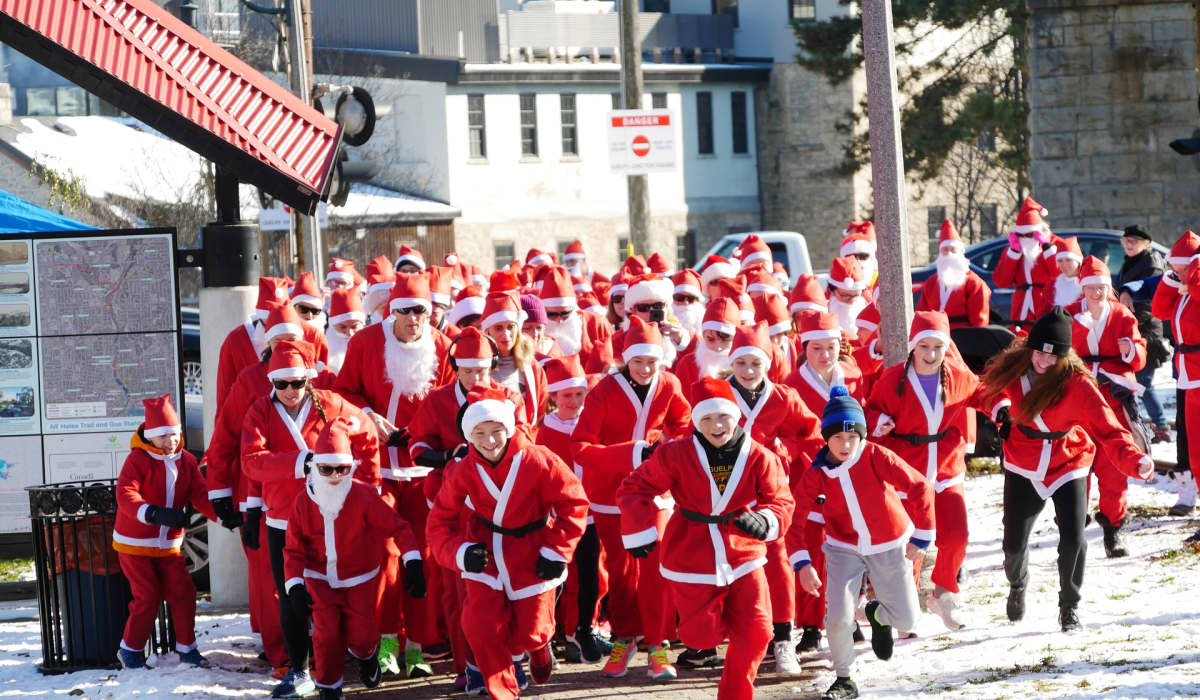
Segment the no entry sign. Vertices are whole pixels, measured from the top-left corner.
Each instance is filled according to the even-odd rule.
[[[609,113],[609,147],[610,169],[613,173],[626,175],[676,171],[676,127],[674,115],[668,110],[617,110]]]

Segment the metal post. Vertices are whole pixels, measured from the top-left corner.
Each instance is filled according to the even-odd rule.
[[[288,51],[291,68],[290,74],[291,90],[305,103],[311,103],[311,77],[306,44],[303,14],[304,10],[303,3],[299,0],[289,0],[287,17],[288,25]],[[308,268],[319,274],[323,266],[318,218],[314,216],[305,216],[297,212],[294,216],[298,235],[303,236],[303,256],[296,268],[297,276]]]
[[[638,3],[634,0],[620,0],[621,75],[624,109],[641,109],[644,83],[641,68],[641,42],[638,27]],[[650,254],[649,225],[650,206],[647,175],[628,175],[627,180],[630,241],[638,253],[645,255]]]
[[[907,356],[908,331],[913,312],[909,261],[904,164],[900,130],[891,7],[889,0],[864,0],[861,4],[863,39],[868,95],[869,133],[876,230],[880,250],[888,253],[879,257],[879,309],[882,319],[881,335],[885,366],[903,362]]]

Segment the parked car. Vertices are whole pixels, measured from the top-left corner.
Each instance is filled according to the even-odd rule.
[[[994,271],[1009,244],[1007,236],[975,244],[966,249],[965,254],[970,263],[971,270],[981,277],[991,289],[991,324],[1004,324],[1010,317],[1013,288],[998,288],[992,277]],[[1083,256],[1093,255],[1105,262],[1115,278],[1119,272],[1125,257],[1121,242],[1122,232],[1114,230],[1085,229],[1081,230],[1055,230],[1055,234],[1060,237],[1076,236]],[[919,297],[919,290],[923,282],[936,272],[936,263],[911,272],[915,299]],[[1155,242],[1152,247],[1165,258],[1168,252],[1167,248]]]
[[[773,261],[781,263],[788,272],[790,284],[794,284],[800,274],[812,274],[812,267],[806,240],[802,234],[785,231],[753,231],[734,234],[728,234],[720,239],[712,248],[702,255],[693,267],[699,270],[709,255],[715,255],[729,259],[736,247],[748,236],[752,234],[757,235],[767,244],[772,253]]]
[[[185,395],[190,395],[198,396],[202,394],[203,386],[200,360],[201,352],[199,316],[199,309],[194,307],[181,307],[181,328],[183,340],[182,375]]]

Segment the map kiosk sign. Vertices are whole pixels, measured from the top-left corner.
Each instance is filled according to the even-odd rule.
[[[660,109],[656,110],[614,110],[609,113],[608,136],[610,171],[615,174],[634,175],[675,171],[677,166],[676,147],[676,122],[671,110]]]

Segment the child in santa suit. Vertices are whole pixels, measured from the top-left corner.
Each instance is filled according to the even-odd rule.
[[[787,487],[787,477],[776,456],[754,440],[737,424],[741,417],[731,385],[725,381],[706,377],[691,388],[697,402],[692,413],[694,436],[665,442],[644,464],[628,475],[618,491],[624,545],[632,556],[643,559],[657,548],[659,539],[657,495],[669,490],[676,498],[676,510],[662,535],[661,568],[679,613],[679,639],[691,649],[716,648],[727,637],[730,641],[717,695],[718,699],[753,698],[753,683],[771,637],[771,605],[764,568],[768,557],[767,545],[788,529],[794,504]]]
[[[527,652],[531,655],[531,675],[537,684],[549,681],[553,660],[548,646],[555,629],[554,614],[555,589],[566,579],[566,567],[585,528],[588,503],[580,483],[568,466],[548,449],[532,444],[523,432],[516,430],[514,407],[496,387],[479,384],[471,390],[459,423],[471,447],[467,456],[448,467],[442,487],[428,517],[427,534],[432,551],[443,567],[457,569],[465,583],[464,613],[461,622],[489,697],[508,700],[521,692],[513,664]]]
[[[347,650],[357,660],[362,684],[371,689],[382,681],[377,653],[380,639],[375,612],[377,589],[375,581],[385,557],[384,544],[395,541],[405,563],[405,586],[414,597],[424,596],[425,583],[418,545],[409,524],[384,502],[375,488],[352,479],[359,462],[354,455],[361,454],[370,435],[341,416],[327,423],[316,441],[311,461],[304,466],[307,476],[303,492],[295,500],[289,516],[284,558],[287,596],[297,610],[310,610],[313,623],[314,679],[322,700],[342,699],[343,669]]]
[[[204,479],[193,456],[183,449],[181,423],[168,395],[144,400],[145,421],[131,438],[131,450],[120,471],[116,487],[117,515],[113,535],[113,549],[117,551],[120,567],[130,585],[132,599],[118,654],[118,661],[126,668],[143,668],[146,662],[144,650],[162,601],[169,604],[177,651],[182,662],[207,667],[207,662],[197,649],[194,626],[196,594],[185,559],[180,552],[187,520],[186,507],[189,503],[211,520],[216,518],[207,498]]]
[[[878,659],[889,660],[893,650],[892,628],[913,629],[920,610],[910,562],[919,559],[935,535],[934,527],[933,488],[925,477],[884,446],[866,442],[867,420],[860,406],[843,387],[834,387],[822,415],[822,434],[828,445],[817,454],[812,466],[792,482],[796,500],[796,523],[803,522],[802,513],[822,496],[826,535],[823,548],[826,564],[826,623],[833,665],[838,677],[822,697],[835,700],[859,696],[850,674],[855,657],[853,635],[858,598],[864,575],[868,575],[877,599],[869,602],[864,610],[872,628],[872,647]],[[816,596],[821,583],[809,553],[802,528],[792,527],[787,536],[788,549],[803,590]],[[897,493],[905,494],[907,510]]]
[[[703,377],[716,377],[729,369],[729,354],[731,341],[735,330],[740,324],[740,310],[735,302],[727,298],[719,298],[710,302],[705,309],[700,328],[700,337],[693,351],[681,356],[672,371],[678,379],[686,395],[697,380]]]
[[[1082,294],[1080,268],[1083,258],[1076,236],[1058,238],[1055,257],[1059,273],[1056,278],[1047,299],[1048,305],[1045,309],[1055,306],[1066,307],[1080,300]]]

